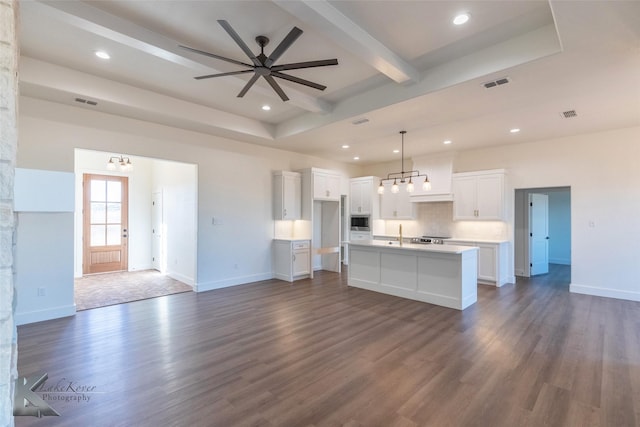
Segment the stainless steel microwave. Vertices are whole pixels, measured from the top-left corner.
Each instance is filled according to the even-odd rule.
[[[370,231],[370,216],[351,216],[350,223],[350,229],[353,231]]]

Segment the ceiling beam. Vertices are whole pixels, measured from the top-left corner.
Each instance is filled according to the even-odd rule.
[[[178,48],[179,42],[139,26],[132,22],[113,15],[84,2],[39,1],[29,3],[38,5],[50,15],[61,21],[81,29],[145,53],[206,74],[213,74],[219,72],[208,58]],[[291,104],[306,111],[316,113],[329,113],[332,109],[332,104],[294,89],[286,88]],[[275,99],[279,99],[270,88],[256,87],[255,90],[265,96]],[[247,82],[237,77],[229,77],[228,82],[242,88]]]
[[[77,106],[81,105],[86,108],[86,104],[78,104],[73,100],[79,96],[97,102],[96,106],[90,107],[95,111],[189,129],[193,129],[224,136],[233,135],[235,139],[259,141],[273,141],[275,132],[274,126],[252,119],[135,87],[60,66],[23,56],[20,67],[20,82],[25,91],[24,95],[30,96],[32,87],[41,99]]]
[[[279,6],[294,16],[312,26],[342,47],[397,83],[418,83],[421,74],[416,69],[329,3],[325,0],[304,0],[295,2],[288,0],[272,0]]]

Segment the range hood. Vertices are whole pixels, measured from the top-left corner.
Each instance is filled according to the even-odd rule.
[[[414,170],[419,170],[422,174],[427,174],[432,187],[431,190],[423,191],[417,184],[415,191],[410,194],[410,202],[434,202],[453,201],[452,186],[453,161],[456,154],[450,153],[445,154],[428,155],[412,158]]]

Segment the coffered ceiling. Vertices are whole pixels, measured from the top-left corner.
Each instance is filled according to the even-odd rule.
[[[259,144],[348,162],[375,163],[400,158],[391,151],[400,147],[399,130],[406,129],[405,156],[518,143],[622,127],[640,125],[640,1],[361,1],[291,0],[257,1],[137,1],[20,1],[21,91],[23,95]],[[250,74],[195,80],[195,76],[240,70],[238,66],[181,49],[181,44],[244,62],[251,62],[216,20],[227,20],[253,52],[260,53],[254,37],[262,34],[272,40],[265,50],[267,57],[295,25],[305,31],[279,59],[278,64],[337,58],[340,65],[289,71],[291,75],[328,86],[324,92],[278,79],[290,100],[284,103],[262,78],[242,99],[236,96],[250,78]],[[455,26],[451,20],[463,11],[471,16],[467,24]],[[484,83],[505,78],[508,83],[485,89]],[[108,61],[95,57],[96,50],[110,54]],[[575,110],[575,117],[566,118],[560,113]],[[78,103],[77,98],[97,103]]]

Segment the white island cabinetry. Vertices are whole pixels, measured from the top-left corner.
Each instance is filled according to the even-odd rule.
[[[292,282],[299,279],[310,277],[311,270],[310,253],[310,240],[302,240],[274,239],[274,277],[281,280]]]
[[[477,302],[477,248],[464,246],[438,245],[389,244],[384,241],[352,241],[349,245],[348,285],[397,296],[461,310]]]

